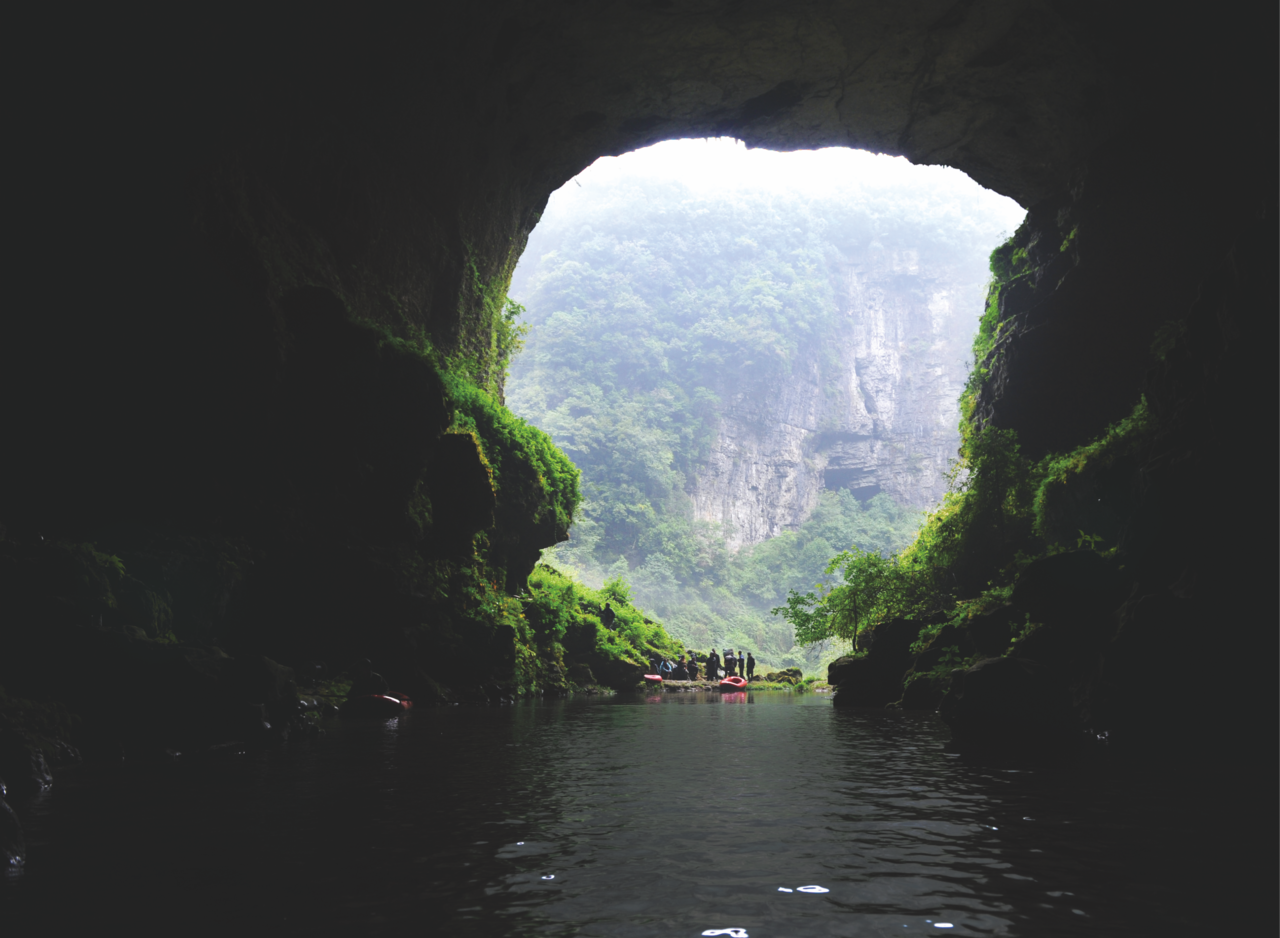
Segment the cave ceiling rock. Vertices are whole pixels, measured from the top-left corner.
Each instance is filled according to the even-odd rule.
[[[1154,16],[1148,6],[1049,0],[914,0],[900,3],[736,0],[508,0],[446,8],[311,8],[306,18],[264,11],[249,24],[231,16],[205,19],[172,43],[155,43],[138,16],[80,23],[73,38],[28,23],[30,73],[58,75],[45,98],[25,97],[20,117],[30,130],[14,176],[31,182],[15,196],[25,235],[17,263],[42,312],[12,319],[21,333],[5,344],[24,351],[16,410],[35,414],[53,407],[36,392],[68,376],[56,418],[68,443],[50,446],[36,418],[25,423],[34,455],[19,475],[37,489],[88,492],[130,486],[142,502],[155,499],[142,479],[186,477],[154,466],[254,466],[265,390],[277,383],[285,331],[279,300],[300,286],[325,287],[354,315],[410,339],[425,332],[442,353],[491,346],[481,309],[505,284],[550,194],[597,158],[669,139],[727,134],[772,150],[853,145],[952,167],[1027,207],[1072,199],[1081,174],[1124,131],[1132,139],[1111,184],[1131,187],[1136,160],[1183,160],[1186,145],[1201,140],[1207,174],[1221,168],[1223,138],[1255,159],[1236,176],[1274,177],[1273,108],[1241,94],[1274,59],[1272,11],[1239,2],[1203,19]],[[108,434],[116,412],[130,414],[136,437],[92,486],[69,469],[87,440],[116,452]],[[1163,143],[1171,126],[1231,127],[1230,135],[1191,134],[1176,147]],[[1182,198],[1190,175],[1175,168],[1153,186],[1157,203],[1174,187]],[[86,403],[74,389],[109,386],[116,396]],[[228,438],[186,430],[210,419]],[[1186,307],[1181,288],[1163,319]],[[1061,357],[1050,347],[1033,365]]]
[[[270,69],[269,111],[253,124],[255,142],[274,161],[271,176],[297,216],[310,219],[334,252],[339,276],[381,279],[443,346],[458,340],[476,306],[467,289],[471,262],[485,283],[507,279],[550,193],[601,155],[616,155],[666,139],[730,135],[752,146],[782,150],[828,146],[859,147],[960,168],[979,182],[1028,206],[1064,188],[1080,160],[1115,127],[1127,97],[1097,49],[1080,38],[1094,24],[1085,15],[1042,0],[927,0],[912,3],[746,2],[699,0],[643,3],[615,0],[586,5],[542,2],[512,3],[449,12],[449,21],[415,29],[410,14],[368,25],[362,55],[325,58],[312,50],[293,71],[324,71],[319,84],[282,80]],[[367,302],[361,314],[387,319]]]

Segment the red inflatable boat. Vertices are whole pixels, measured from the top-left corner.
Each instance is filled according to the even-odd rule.
[[[341,705],[340,714],[345,717],[360,718],[385,718],[395,716],[412,708],[412,701],[405,697],[395,697],[387,695],[370,695],[350,698]]]
[[[719,682],[719,689],[722,691],[740,691],[748,687],[748,681],[741,677],[735,675],[726,677]]]
[[[654,674],[645,674],[644,679],[647,683],[659,685],[663,683],[663,679],[661,676]]]

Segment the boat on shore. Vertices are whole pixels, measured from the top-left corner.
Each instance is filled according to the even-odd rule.
[[[648,683],[654,685],[659,685],[663,684],[664,680],[660,675],[654,674],[644,674],[644,680]]]
[[[740,691],[746,689],[748,685],[748,681],[744,678],[734,675],[726,677],[719,682],[719,689],[722,691]]]
[[[367,695],[347,699],[339,708],[339,714],[344,717],[355,718],[386,718],[398,715],[412,708],[413,704],[409,698],[386,695]]]

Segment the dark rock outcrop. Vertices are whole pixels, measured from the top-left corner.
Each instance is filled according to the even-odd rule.
[[[1014,586],[1011,603],[1034,622],[1055,623],[1066,622],[1096,610],[1110,610],[1115,608],[1123,598],[1132,581],[1094,551],[1082,550],[1053,555],[1031,563],[1021,572]]]
[[[966,623],[966,631],[976,650],[986,657],[998,657],[1006,651],[1017,630],[1025,622],[1025,614],[1015,606],[1007,606],[975,616]]]
[[[1089,550],[1051,555],[1028,564],[1014,585],[1011,604],[969,621],[966,637],[982,636],[983,651],[998,655],[1008,652],[1009,658],[989,657],[966,671],[959,671],[939,703],[941,715],[960,741],[987,747],[1001,745],[1014,748],[1036,742],[1061,742],[1072,728],[1078,733],[1092,728],[1096,721],[1089,702],[1104,648],[1115,630],[1115,610],[1133,584],[1118,564]],[[1008,650],[1014,626],[1029,620],[1033,627]],[[976,683],[969,682],[970,673],[977,673]],[[1030,688],[1038,683],[1042,688],[1034,693]],[[981,644],[972,637],[972,649]]]
[[[490,475],[475,440],[471,435],[450,433],[442,436],[426,473],[430,490],[438,495],[432,502],[433,528],[446,532],[446,536],[466,542],[476,533],[493,525],[493,514],[496,503]]]
[[[11,873],[21,870],[25,864],[26,856],[26,847],[21,825],[15,813],[4,798],[4,786],[0,783],[0,864],[5,872]]]
[[[799,668],[789,668],[778,671],[773,671],[751,677],[751,682],[760,682],[783,683],[793,685],[800,683],[803,678],[803,671]]]
[[[941,703],[939,712],[959,742],[979,748],[1024,750],[1030,747],[1058,744],[1076,738],[1077,730],[1066,687],[1059,677],[1037,663],[1019,657],[981,659],[971,667],[955,673],[952,686]]]
[[[973,655],[976,647],[967,628],[948,623],[938,630],[925,649],[912,660],[910,668],[903,677],[903,692],[900,700],[896,701],[896,707],[906,710],[933,710],[937,708],[950,681],[948,666],[957,664]]]
[[[0,731],[0,779],[11,796],[24,797],[44,792],[52,786],[53,779],[43,753],[35,741],[24,734],[14,730]]]
[[[577,685],[581,686],[596,685],[597,681],[590,667],[583,663],[577,663],[569,666],[567,670],[568,679]]]
[[[839,706],[868,707],[882,707],[902,697],[904,674],[912,665],[911,645],[918,638],[922,623],[914,620],[895,619],[877,626],[870,641],[870,649],[863,658],[848,656],[838,659],[828,667],[828,681],[835,689],[833,703]]]

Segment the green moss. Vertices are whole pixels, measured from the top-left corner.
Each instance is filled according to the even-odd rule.
[[[1073,525],[1070,520],[1075,516],[1070,501],[1071,490],[1087,477],[1093,477],[1125,458],[1137,454],[1149,439],[1155,427],[1144,396],[1128,416],[1107,428],[1099,437],[1069,453],[1052,455],[1043,460],[1035,467],[1036,487],[1033,510],[1036,533],[1046,544],[1050,551],[1088,546],[1096,548],[1102,539],[1093,531],[1087,532]]]
[[[973,343],[974,365],[966,385],[965,396],[972,397],[977,394],[989,373],[988,360],[997,343],[1005,324],[1000,317],[1000,297],[1009,284],[1031,273],[1031,262],[1027,251],[1030,235],[1028,224],[1025,220],[1016,233],[991,252],[989,259],[990,278],[985,307]]]
[[[507,293],[518,252],[511,252],[505,266],[494,276],[486,280],[480,273],[474,249],[468,246],[467,277],[460,301],[463,307],[459,314],[466,326],[463,337],[449,363],[449,369],[463,373],[472,383],[501,399],[509,361],[522,347],[529,326],[517,322],[526,309],[508,297]]]
[[[580,499],[579,486],[580,472],[544,432],[516,416],[491,395],[457,372],[450,372],[444,377],[454,412],[452,430],[472,433],[479,442],[492,473],[500,514],[517,508],[536,524],[552,522],[557,531],[567,533]]]
[[[528,582],[528,594],[522,598],[519,633],[523,644],[523,686],[562,690],[572,688],[567,675],[574,665],[585,665],[600,684],[618,689],[633,686],[646,664],[650,652],[674,659],[684,651],[663,627],[618,595],[617,587],[611,590],[592,590],[545,563],[537,565]],[[607,603],[615,616],[607,629],[601,618]]]

